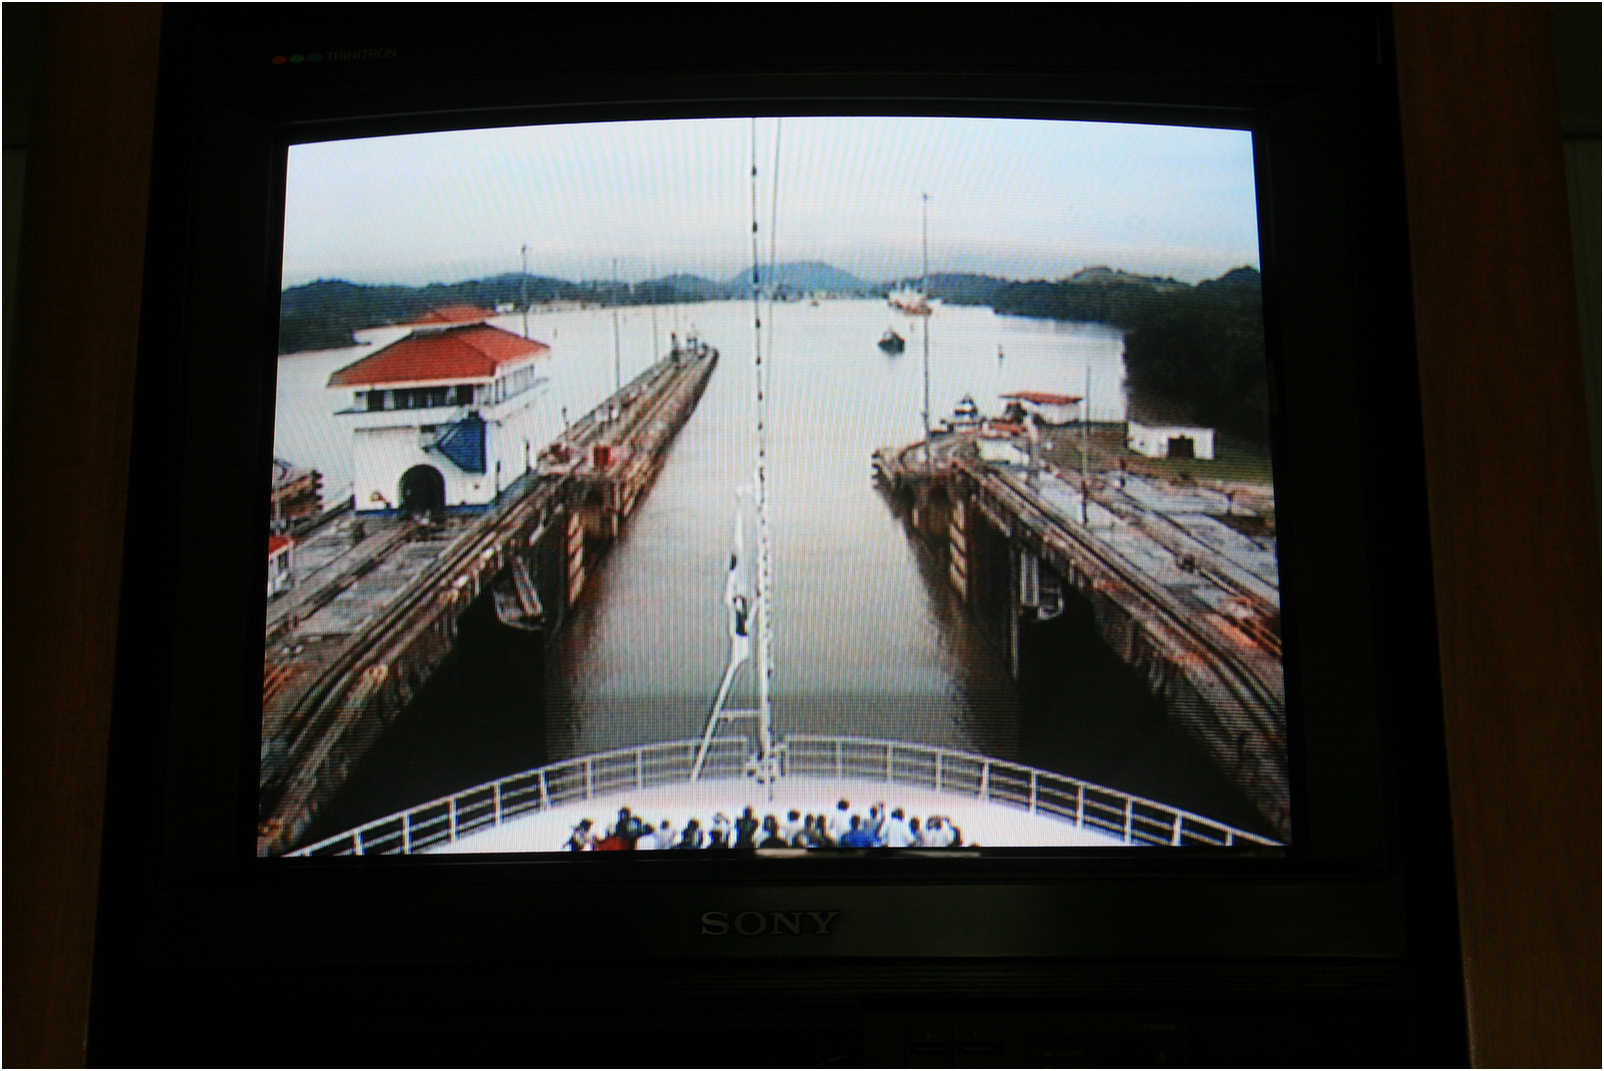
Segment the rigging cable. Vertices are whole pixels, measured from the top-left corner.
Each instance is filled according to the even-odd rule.
[[[752,224],[752,249],[754,269],[754,292],[755,336],[754,371],[756,442],[755,491],[758,529],[757,592],[758,622],[758,657],[759,769],[764,780],[771,785],[778,771],[771,728],[771,705],[773,616],[771,612],[772,582],[769,541],[767,469],[767,387],[762,345],[762,317],[757,314],[761,291],[758,287],[760,246],[758,216],[757,124],[754,116],[751,124]],[[773,338],[773,297],[775,286],[775,217],[771,215],[769,295],[769,338]],[[775,153],[774,200],[778,197],[778,161],[779,141],[777,120]]]
[[[757,555],[754,596],[748,613],[743,616],[734,603],[740,580],[734,571],[742,564],[740,505],[737,506],[736,549],[731,557],[731,574],[726,586],[726,600],[736,615],[732,629],[732,652],[691,770],[691,780],[698,780],[718,726],[723,722],[755,717],[758,723],[759,746],[757,756],[749,757],[747,772],[766,784],[772,800],[773,785],[780,773],[780,749],[774,744],[770,705],[772,626],[769,601],[772,585],[770,569],[767,499],[766,390],[763,356],[763,316],[758,201],[757,130],[756,117],[751,118],[750,192],[751,208],[751,283],[754,335],[755,465],[753,494],[757,515]],[[738,667],[746,661],[749,640],[744,625],[756,618],[758,662],[755,672],[758,695],[755,710],[726,710],[724,705]],[[772,289],[775,263],[775,244],[771,237],[769,281]],[[775,155],[776,176],[775,197],[777,202],[779,137],[777,119]],[[769,312],[772,322],[773,304],[771,288]]]

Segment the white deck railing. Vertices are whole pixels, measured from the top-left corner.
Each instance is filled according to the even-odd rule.
[[[863,780],[943,792],[1058,820],[1111,835],[1129,845],[1230,846],[1238,844],[1274,845],[1278,842],[1163,803],[1068,776],[966,752],[900,742],[845,736],[791,735],[781,745],[783,776]],[[289,853],[293,856],[408,854],[497,826],[523,815],[582,801],[681,782],[689,783],[700,739],[613,750],[567,760],[501,778],[408,808]],[[698,781],[745,776],[750,748],[743,737],[714,739]]]

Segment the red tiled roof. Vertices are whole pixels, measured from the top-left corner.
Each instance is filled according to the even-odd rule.
[[[287,546],[291,545],[292,541],[289,536],[279,535],[269,535],[267,548],[269,559],[279,551]]]
[[[491,379],[501,366],[550,353],[550,347],[541,342],[525,339],[511,332],[485,325],[471,325],[435,333],[410,335],[333,373],[328,382],[329,387],[371,386],[400,383],[424,383]]]
[[[415,326],[423,326],[462,323],[472,323],[483,322],[495,314],[477,306],[463,304],[433,308],[408,324]]]
[[[1074,396],[1035,391],[1019,391],[1001,395],[1004,399],[1013,399],[1047,405],[1066,405],[1076,403],[1082,400],[1080,396]]]

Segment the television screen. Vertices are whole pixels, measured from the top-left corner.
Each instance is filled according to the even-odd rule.
[[[827,849],[1083,849],[1149,846],[1280,850],[1292,829],[1254,136],[1247,130],[1066,120],[858,116],[566,123],[302,143],[287,147],[261,718],[258,855],[746,849],[792,856]]]

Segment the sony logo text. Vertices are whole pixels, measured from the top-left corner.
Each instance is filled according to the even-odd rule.
[[[768,935],[801,936],[828,935],[840,911],[744,911],[736,913],[721,911],[706,911],[700,917],[700,934],[706,936],[725,936],[730,935],[752,937]]]

